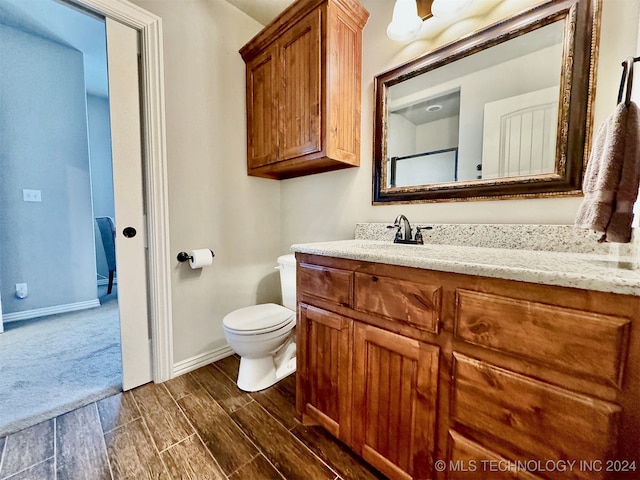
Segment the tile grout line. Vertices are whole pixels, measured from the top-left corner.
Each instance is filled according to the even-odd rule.
[[[115,479],[114,478],[113,471],[106,442],[106,434],[100,414],[98,407],[97,402],[94,402],[95,406],[98,416],[98,421],[100,425],[100,428],[102,432],[102,442],[104,449],[105,455],[109,469],[110,475],[111,480]]]
[[[255,403],[270,417],[278,424],[284,428],[298,444],[300,444],[304,449],[308,450],[311,455],[319,461],[322,465],[326,466],[328,470],[336,475],[335,479],[340,477],[339,473],[337,472],[304,443],[295,435],[290,431],[274,416],[264,407],[259,402],[254,400]],[[244,429],[231,417],[234,422],[244,433]],[[266,455],[262,451],[259,447],[258,449],[269,462],[271,463]],[[281,472],[276,469],[279,473]]]
[[[2,480],[9,480],[16,477],[16,475],[23,473],[43,463],[52,458],[53,457],[48,457],[44,459],[26,467],[19,470],[7,477],[2,477]]]
[[[161,383],[156,386],[163,388],[175,405],[182,416],[182,417],[189,425],[192,429],[192,433],[168,446],[161,451],[156,444],[156,450],[161,453],[178,444],[183,442],[186,439],[190,437],[195,433],[197,433],[197,431],[193,425],[189,421],[189,420],[178,404],[169,390],[164,384],[165,383]]]
[[[253,441],[245,432],[244,430],[211,394],[207,390],[204,385],[195,378],[192,379],[195,381],[203,391],[215,404],[219,406],[223,414],[227,416],[231,421],[239,430],[241,433],[256,450],[259,453],[250,460],[236,469],[232,472],[228,474],[221,468],[217,460],[200,436],[197,429],[191,422],[185,413],[183,413],[198,436],[202,444],[210,455],[218,465],[225,476],[229,479],[241,468],[247,465],[261,455],[274,469],[278,473],[282,479],[286,480],[282,474],[259,447]],[[236,409],[233,413],[244,408],[256,400],[249,394],[250,402]],[[213,363],[209,364],[218,370],[227,378],[235,383],[230,377]],[[183,410],[171,394],[169,391],[170,396],[182,411]]]
[[[174,396],[168,388],[166,388],[169,394],[169,395],[192,429],[194,433],[193,433],[198,439],[207,452],[224,476],[228,479],[230,478],[222,468],[217,460],[213,454],[209,449],[206,444],[203,440],[195,427],[182,408]],[[196,383],[208,394],[197,379],[193,378],[191,379]],[[190,393],[180,398],[184,398],[190,395]],[[215,399],[212,400],[215,402]]]
[[[6,436],[5,439],[3,446],[3,449],[0,455],[0,474],[1,476],[4,464],[5,453],[7,449],[7,443],[9,439],[9,436]],[[5,477],[0,477],[0,478],[4,478]]]
[[[0,480],[8,480],[19,474],[27,471],[45,462],[50,459],[53,459],[54,463],[54,480],[57,478],[57,463],[56,440],[56,417],[45,421],[51,421],[53,425],[53,455],[24,467],[8,476],[0,477]],[[0,473],[4,465],[5,454],[7,450],[7,445],[10,436],[14,435],[14,434],[10,434],[5,437],[5,441],[2,453],[0,457]],[[15,432],[15,434],[20,432]]]
[[[254,402],[265,411],[268,416],[272,418],[275,422],[281,426],[299,443],[310,452],[312,456],[316,458],[319,462],[327,467],[329,471],[335,474],[336,476],[334,480],[341,478],[338,472],[337,472],[297,437],[292,431],[297,426],[295,426],[290,429],[285,426],[278,418],[273,415],[257,400],[253,396],[250,392],[247,392],[252,401],[232,412],[233,413],[244,408]],[[242,432],[256,448],[269,464],[271,464],[280,476],[284,478],[282,474],[269,459],[267,455],[262,451],[244,431],[244,430],[232,416],[225,411],[225,412],[238,427]],[[210,364],[221,372],[221,373],[235,384],[236,382],[220,368],[214,363]],[[213,401],[219,404],[214,398]],[[277,388],[277,382],[274,386]]]
[[[262,456],[274,469],[282,478],[286,480],[284,476],[280,470],[273,464],[269,458],[265,453],[245,432],[244,428],[228,413],[221,407],[224,414],[228,416],[233,423],[241,432],[244,437],[255,447],[259,454],[250,461],[252,461],[258,456]],[[260,406],[259,402],[257,402],[251,397],[252,401],[243,406],[236,409],[233,413],[243,409],[252,403],[256,403]],[[240,467],[231,473],[237,473]],[[219,403],[212,397],[213,401],[219,405]],[[247,462],[246,465],[251,462]]]
[[[128,425],[132,423],[142,416],[142,415],[138,406],[136,402],[135,406],[138,413],[138,415],[131,419],[125,422],[115,426],[111,429],[105,430],[100,416],[99,414],[100,423],[104,435],[105,435],[114,431],[124,426]],[[119,394],[124,396],[125,392],[123,391],[119,393]],[[131,395],[132,399],[133,397],[132,393]],[[95,403],[97,407],[97,402],[95,402]],[[106,446],[106,441],[105,444]],[[99,413],[99,409],[98,412]]]
[[[209,364],[214,367],[218,370],[226,377],[235,384],[236,382],[237,381],[232,378],[223,370],[214,363]],[[228,358],[230,357],[226,357],[224,358]]]
[[[258,453],[255,455],[249,460],[243,464],[239,466],[228,475],[226,477],[230,478],[241,469],[252,462],[257,458],[264,455],[258,450]]]
[[[57,480],[58,465],[57,433],[57,417],[54,417],[53,420],[53,474],[54,480]]]
[[[132,397],[135,403],[136,407],[140,413],[140,417],[147,436],[147,440],[153,446],[162,465],[163,465],[164,471],[169,476],[169,471],[165,463],[159,450],[147,424],[147,422],[135,396],[132,391]]]

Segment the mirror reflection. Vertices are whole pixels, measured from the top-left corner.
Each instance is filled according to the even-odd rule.
[[[389,87],[388,94],[386,187],[401,187],[448,182],[550,173],[556,172],[556,137],[562,58],[563,22],[556,22],[516,38]]]
[[[596,57],[600,26],[600,0],[549,1],[437,49],[375,77],[375,105],[373,203],[406,203],[446,200],[579,194],[591,136]]]

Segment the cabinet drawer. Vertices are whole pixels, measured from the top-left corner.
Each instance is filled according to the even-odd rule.
[[[477,431],[500,439],[512,445],[528,459],[546,460],[576,460],[591,459],[604,461],[610,458],[615,458],[619,419],[621,410],[620,406],[565,390],[494,366],[456,353],[454,357],[451,413],[452,420]],[[586,472],[574,472],[578,478],[601,478]]]
[[[348,271],[322,266],[301,263],[298,265],[297,274],[298,278],[297,283],[299,292],[323,299],[338,304],[346,306],[351,306],[352,302],[352,279],[353,273]]]
[[[465,290],[458,290],[455,327],[455,336],[465,341],[514,354],[573,373],[585,374],[591,377],[620,387],[627,353],[630,323],[628,319],[582,311],[523,300]]]
[[[360,273],[355,273],[355,309],[364,312],[390,318],[397,321],[404,322],[419,329],[435,333],[439,331],[441,300],[441,287],[392,278]]]
[[[479,480],[489,478],[499,480],[541,480],[541,478],[523,469],[511,468],[513,460],[509,460],[469,439],[454,431],[449,431],[448,442],[447,480]]]

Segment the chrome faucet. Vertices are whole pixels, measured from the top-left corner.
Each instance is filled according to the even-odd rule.
[[[416,234],[414,239],[412,233],[412,228],[409,221],[405,215],[398,215],[395,220],[393,225],[388,225],[387,228],[396,228],[396,235],[395,233],[394,243],[413,244],[424,244],[422,230],[429,229],[433,227],[423,226],[416,227]]]
[[[412,240],[412,229],[409,221],[406,216],[402,215],[398,215],[395,220],[393,225],[388,228],[397,228],[396,235],[394,241],[396,243],[403,241]]]

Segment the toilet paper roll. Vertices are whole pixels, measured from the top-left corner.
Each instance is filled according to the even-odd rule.
[[[189,264],[192,269],[196,269],[211,265],[213,260],[213,255],[211,249],[196,249],[189,252],[190,257]]]

